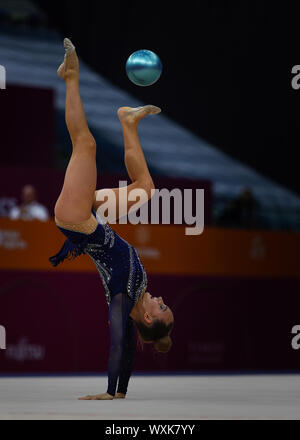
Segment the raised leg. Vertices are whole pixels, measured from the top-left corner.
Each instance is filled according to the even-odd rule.
[[[141,120],[148,115],[160,113],[161,110],[157,107],[151,105],[135,109],[124,107],[119,109],[118,114],[123,129],[125,152],[125,163],[127,171],[132,183],[139,182],[142,184],[149,181],[152,181],[142,148],[139,140],[138,131],[138,126]]]
[[[66,172],[64,184],[62,190],[55,207],[55,216],[60,222],[78,224],[89,219],[91,215],[91,210],[93,205],[97,179],[96,156],[96,143],[88,127],[79,91],[79,64],[75,49],[70,40],[65,40],[66,55],[65,60],[58,70],[58,75],[66,81],[66,122],[73,145],[73,152]]]
[[[143,189],[145,196],[140,201],[141,205],[146,203],[151,198],[153,189],[155,189],[153,181],[149,171],[143,150],[140,143],[138,132],[138,127],[141,120],[148,115],[160,114],[161,110],[157,107],[149,105],[135,109],[128,107],[123,107],[119,109],[118,114],[123,130],[124,139],[125,155],[124,159],[128,174],[133,183],[126,188],[117,188],[113,189],[116,197],[117,206],[116,213],[116,218],[111,219],[113,222],[121,217],[120,212],[123,216],[125,212],[131,210],[133,206],[136,206],[136,202],[130,201],[129,196],[130,192],[137,189]],[[97,211],[103,204],[102,190],[98,190],[95,195],[94,209]],[[127,200],[123,195],[127,194]]]

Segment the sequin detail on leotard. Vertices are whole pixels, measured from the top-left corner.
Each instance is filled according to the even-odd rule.
[[[95,243],[86,244],[85,251],[90,257],[94,263],[98,271],[105,290],[106,300],[109,306],[112,295],[122,292],[127,293],[130,298],[136,303],[147,288],[148,281],[146,272],[134,247],[129,244],[115,233],[108,225],[103,225],[105,233],[105,237],[103,245]]]
[[[135,305],[147,287],[147,275],[135,248],[120,237],[115,232],[108,224],[102,224],[98,218],[98,226],[92,234],[85,234],[76,230],[66,229],[63,224],[58,225],[59,229],[65,234],[68,239],[64,245],[60,253],[50,259],[51,263],[56,266],[68,258],[75,258],[83,254],[88,254],[94,263],[97,269],[103,284],[108,305],[110,304],[112,296],[121,293],[127,294],[132,300]]]

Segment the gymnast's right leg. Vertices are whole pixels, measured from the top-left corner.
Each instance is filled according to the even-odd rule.
[[[92,233],[97,228],[97,222],[91,214],[97,182],[96,151],[96,143],[88,127],[79,91],[79,61],[75,49],[70,40],[66,39],[64,43],[66,51],[65,60],[58,70],[58,75],[65,80],[66,86],[66,105],[65,114],[67,127],[72,141],[73,149],[72,155],[66,172],[64,184],[62,190],[55,207],[55,215],[58,226],[65,227],[70,226],[69,229],[73,229],[82,232]],[[80,225],[85,226],[82,230]]]

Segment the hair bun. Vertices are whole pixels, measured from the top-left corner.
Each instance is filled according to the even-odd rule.
[[[154,346],[157,351],[161,353],[168,353],[170,350],[172,346],[172,341],[170,337],[168,335],[167,337],[160,339],[154,343]]]

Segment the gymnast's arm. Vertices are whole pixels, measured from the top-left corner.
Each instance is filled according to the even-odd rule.
[[[111,400],[115,398],[125,397],[125,395],[116,395],[116,390],[119,377],[121,374],[120,390],[127,391],[127,387],[131,373],[130,367],[132,363],[131,356],[134,356],[132,335],[134,330],[133,326],[133,322],[129,316],[134,302],[125,294],[121,294],[113,295],[112,297],[109,309],[110,333],[110,351],[108,365],[108,389],[106,393],[94,396],[87,396],[78,400]]]
[[[121,369],[120,373],[117,393],[116,398],[125,398],[128,388],[129,381],[131,377],[135,358],[136,350],[136,342],[134,322],[131,317],[129,317],[127,323],[125,340],[123,354],[121,364]]]
[[[131,369],[135,352],[133,349],[133,344],[135,340],[133,322],[129,316],[132,306],[132,300],[125,294],[119,294],[112,297],[112,298],[109,310],[110,330],[110,351],[108,365],[108,388],[107,393],[111,396],[115,396],[118,380],[121,374],[121,382],[119,382],[119,388],[123,390],[117,392],[125,394],[131,374]]]

